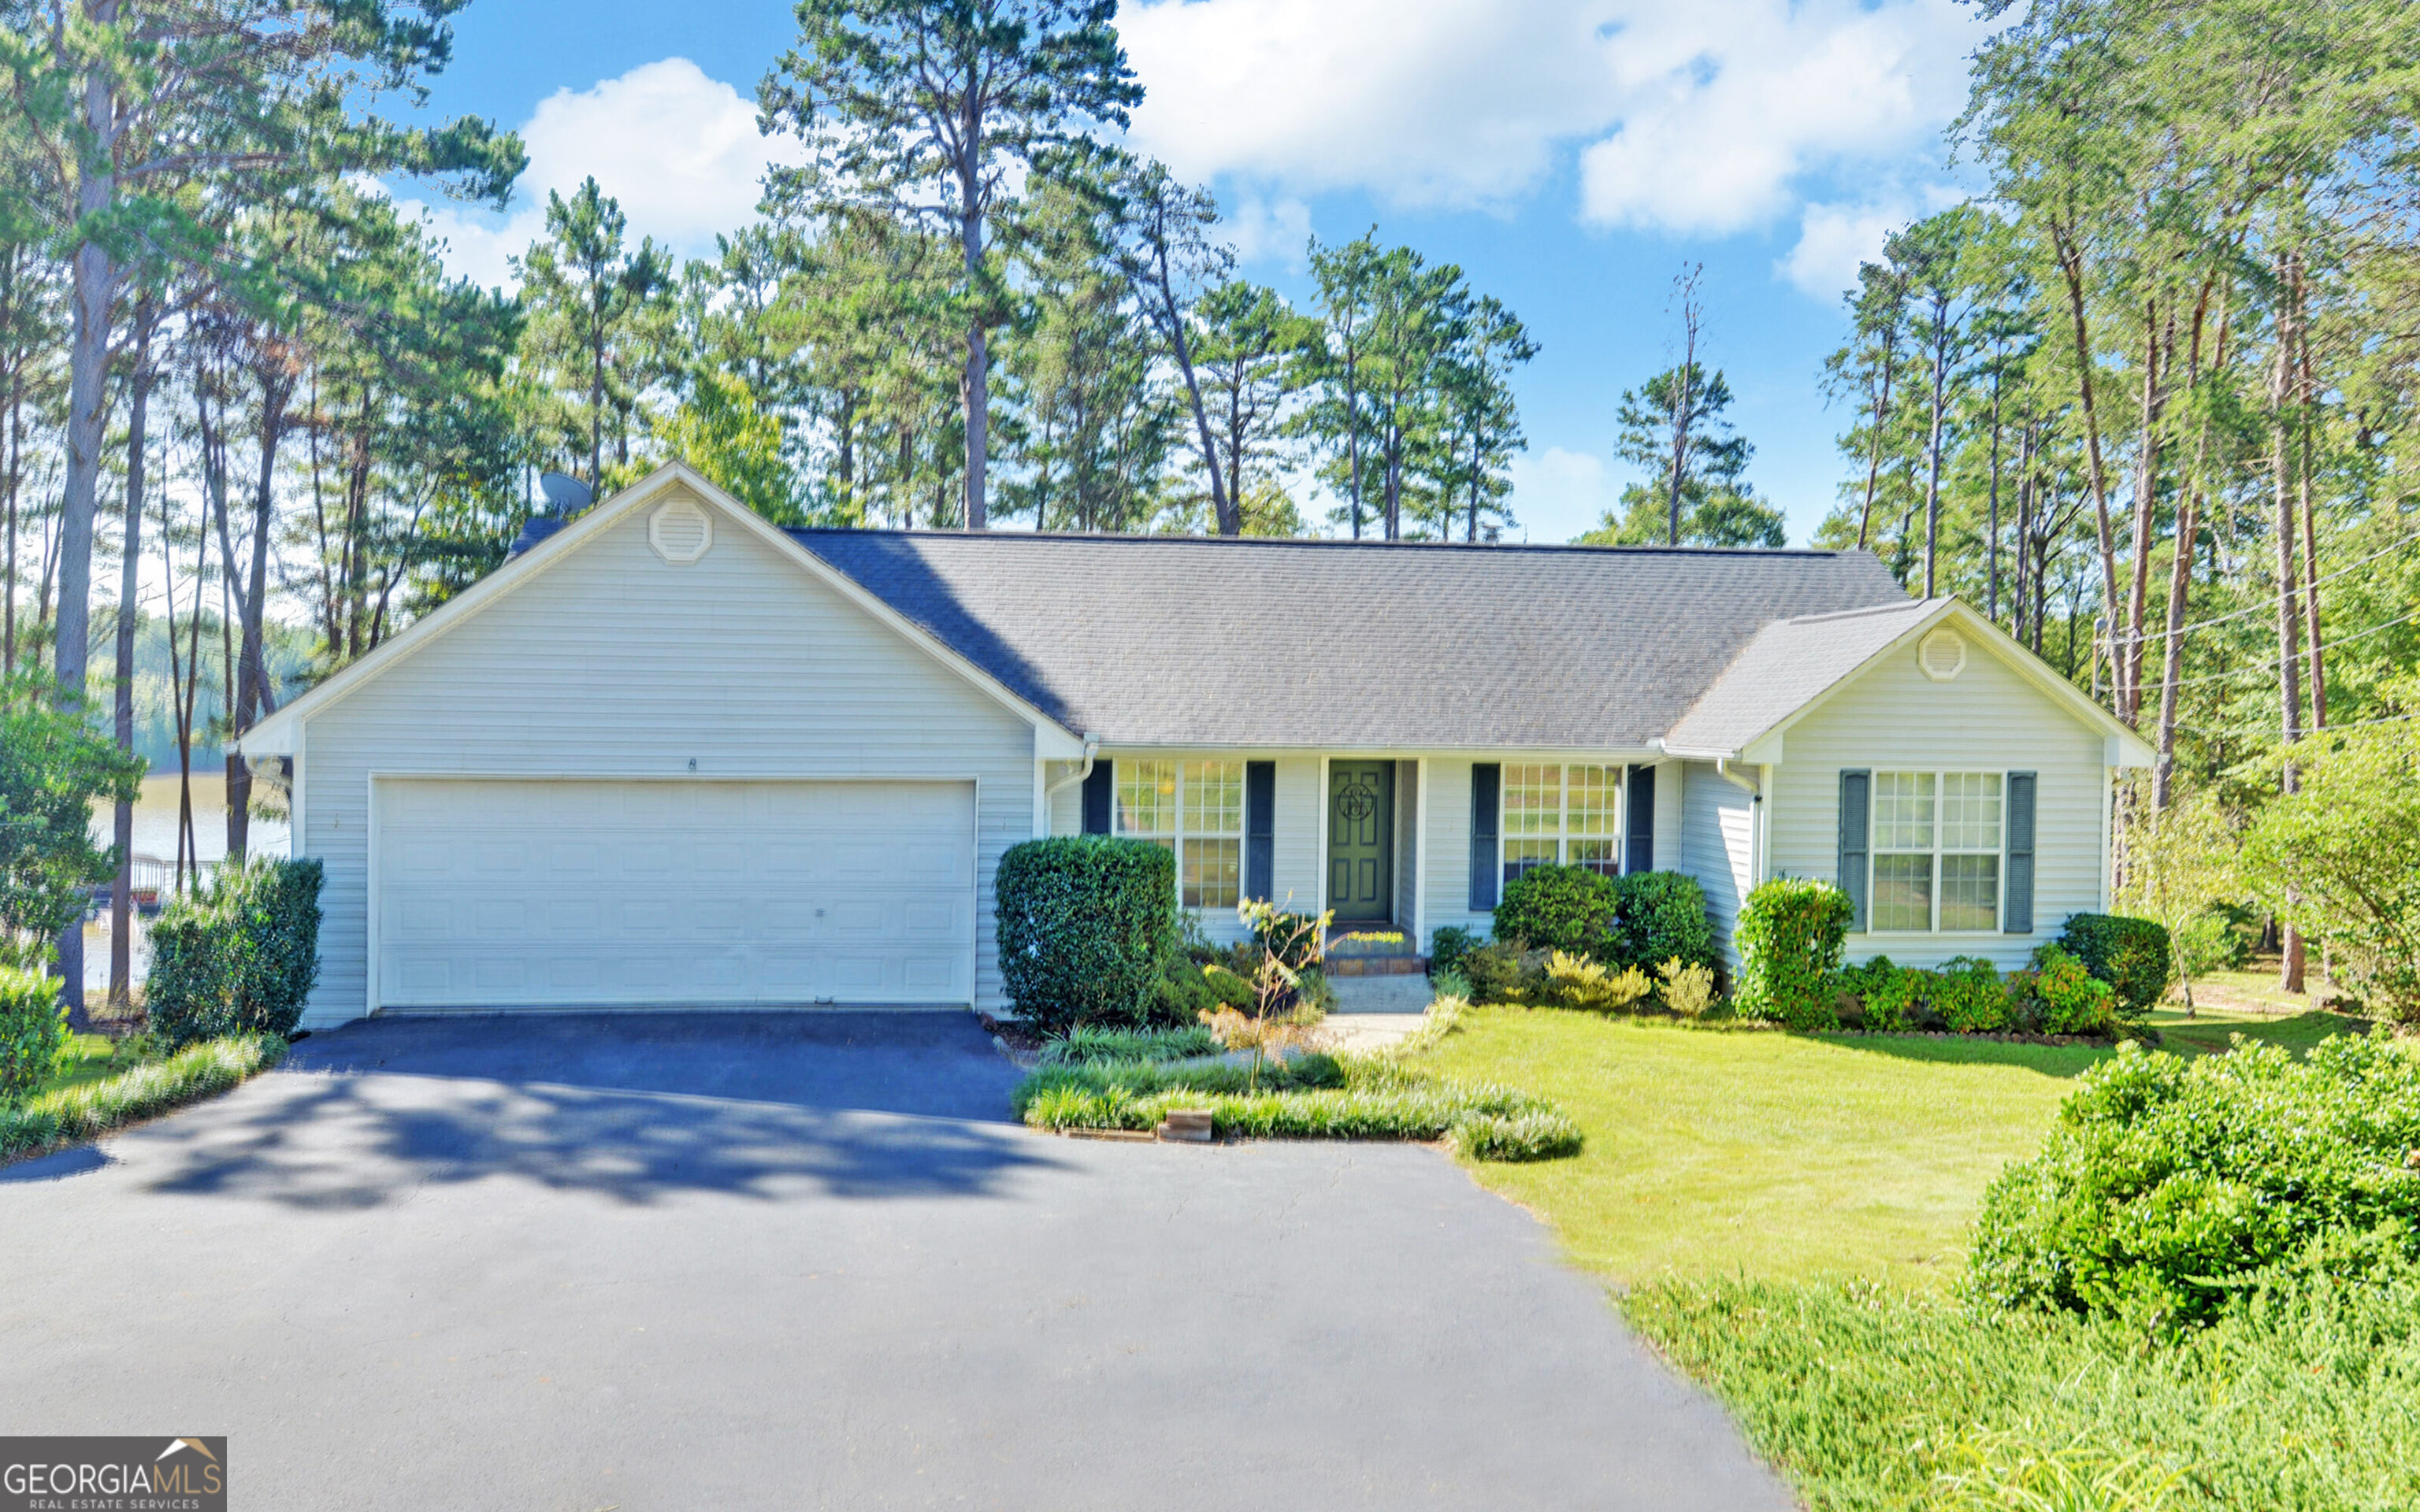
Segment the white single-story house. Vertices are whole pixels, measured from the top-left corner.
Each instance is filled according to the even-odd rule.
[[[1722,932],[1758,882],[1783,874],[1838,879],[1859,902],[1852,958],[1883,951],[1911,964],[1976,953],[2013,966],[2072,913],[2104,906],[2113,773],[2149,762],[2141,741],[1993,625],[1954,600],[1912,601],[1871,555],[1858,551],[1609,548],[776,528],[675,463],[536,539],[494,574],[243,733],[246,758],[289,788],[294,851],[325,863],[323,969],[304,1022],[320,1026],[376,1012],[884,1004],[1006,1010],[993,940],[992,877],[1006,848],[1042,834],[1116,832],[1174,848],[1182,904],[1230,934],[1239,897],[1267,896],[1423,947],[1446,925],[1483,930],[1505,880],[1540,862],[1691,873]]]

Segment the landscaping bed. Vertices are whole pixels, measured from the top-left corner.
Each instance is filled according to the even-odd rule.
[[[1570,1117],[1543,1098],[1500,1085],[1459,1081],[1413,1066],[1408,1060],[1444,1033],[1456,1006],[1449,1003],[1426,1034],[1407,1041],[1408,1050],[1382,1056],[1332,1056],[1313,1050],[1264,1057],[1217,1054],[1207,1029],[1120,1034],[1083,1031],[1044,1048],[1041,1065],[1015,1090],[1014,1104],[1026,1124],[1053,1131],[1153,1131],[1180,1110],[1206,1110],[1216,1137],[1441,1140],[1471,1159],[1503,1162],[1547,1160],[1578,1152],[1583,1140]]]
[[[81,1079],[39,1092],[15,1107],[0,1107],[0,1162],[27,1158],[105,1134],[116,1129],[224,1091],[275,1065],[287,1051],[287,1041],[273,1035],[245,1034],[201,1041],[167,1056],[99,1079]]]

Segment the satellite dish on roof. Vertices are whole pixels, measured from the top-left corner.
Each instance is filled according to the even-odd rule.
[[[547,471],[541,474],[538,486],[553,509],[566,513],[586,507],[594,502],[594,494],[589,486],[571,476],[561,472]]]

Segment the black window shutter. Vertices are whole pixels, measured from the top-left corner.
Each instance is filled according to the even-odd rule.
[[[1474,764],[1472,770],[1472,805],[1470,856],[1469,908],[1474,912],[1492,910],[1497,902],[1497,846],[1501,771],[1499,764]]]
[[[1273,762],[1247,762],[1246,766],[1245,803],[1246,812],[1245,875],[1244,896],[1268,902],[1273,895],[1273,857],[1275,766]]]
[[[1083,833],[1104,836],[1111,831],[1112,804],[1114,788],[1113,763],[1107,759],[1096,759],[1093,769],[1084,781],[1082,791]]]
[[[1629,771],[1626,825],[1626,853],[1622,870],[1633,874],[1654,870],[1653,819],[1656,772],[1652,765],[1633,765]]]
[[[1842,770],[1839,775],[1838,884],[1853,903],[1852,931],[1863,932],[1867,927],[1869,875],[1869,856],[1870,774],[1869,770]]]
[[[2007,774],[2003,907],[2003,933],[2029,934],[2033,933],[2037,773],[2013,772]]]

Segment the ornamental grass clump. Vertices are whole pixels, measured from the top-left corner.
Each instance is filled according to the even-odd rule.
[[[1474,1159],[1501,1161],[1553,1158],[1576,1152],[1582,1140],[1577,1125],[1549,1103],[1512,1088],[1464,1084],[1426,1073],[1389,1057],[1338,1057],[1307,1052],[1258,1070],[1226,1061],[1122,1062],[1043,1068],[1019,1084],[1012,1099],[1019,1116],[1030,1126],[1047,1129],[1154,1130],[1176,1108],[1207,1108],[1220,1137],[1451,1140]],[[1493,1120],[1463,1136],[1456,1132],[1476,1120]]]
[[[1577,1010],[1610,1012],[1624,1010],[1647,997],[1653,986],[1645,974],[1634,966],[1615,973],[1597,961],[1557,950],[1550,953],[1545,968],[1547,995],[1562,1006]]]
[[[97,1136],[133,1120],[161,1113],[226,1089],[276,1064],[287,1051],[286,1041],[271,1035],[238,1035],[198,1042],[163,1058],[101,1080],[40,1094],[13,1109],[0,1108],[0,1158],[16,1158]]]

